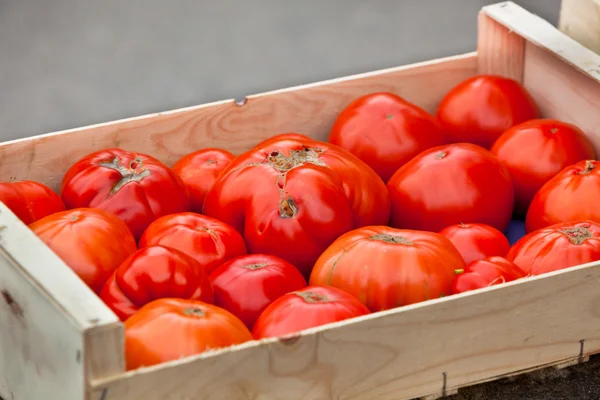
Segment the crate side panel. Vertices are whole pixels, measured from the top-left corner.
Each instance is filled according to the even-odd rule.
[[[522,82],[523,78],[525,43],[525,39],[521,36],[511,31],[506,27],[492,19],[484,13],[479,13],[478,20],[478,41],[477,45],[478,61],[478,72],[481,74],[488,74],[504,76]]]
[[[600,54],[600,0],[562,0],[558,28],[561,31],[595,52]]]
[[[453,86],[476,73],[476,54],[470,54],[380,71],[253,96],[249,96],[245,105],[239,106],[232,100],[181,110],[156,114],[137,118],[14,141],[0,144],[0,180],[13,180],[30,179],[44,183],[58,191],[62,177],[70,165],[90,152],[111,147],[119,147],[152,155],[170,165],[183,155],[204,147],[221,147],[238,154],[249,149],[260,141],[276,134],[288,132],[298,132],[320,139],[326,139],[337,114],[356,97],[375,91],[390,91],[398,94],[432,112],[442,96]]]
[[[580,355],[580,341],[584,339],[586,355],[600,351],[600,263],[585,266],[446,298],[341,323],[327,329],[317,329],[297,337],[259,344],[209,357],[199,357],[126,374],[116,379],[94,383],[91,399],[122,400],[143,398],[147,400],[191,398],[235,400],[240,399],[406,399],[442,393],[445,373],[447,391],[542,365],[556,364]]]

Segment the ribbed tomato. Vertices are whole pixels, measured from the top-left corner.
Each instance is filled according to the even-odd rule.
[[[469,224],[460,223],[449,226],[438,232],[449,239],[459,252],[467,265],[474,261],[483,259],[492,256],[505,256],[509,250],[510,244],[506,236],[495,228],[489,225],[477,223]]]
[[[460,254],[447,238],[437,233],[412,230],[401,230],[383,226],[372,226],[357,229],[344,234],[333,243],[318,259],[311,274],[309,284],[331,286],[344,290],[357,298],[372,311],[379,311],[441,297],[450,293],[455,270],[464,269],[465,264]]]
[[[237,317],[225,310],[210,304],[195,300],[170,298],[155,300],[145,305],[125,322],[125,350],[126,366],[129,371],[144,366],[149,366],[198,354],[210,350],[227,347],[249,341],[253,339],[249,330]]]
[[[100,292],[105,282],[125,259],[137,250],[135,240],[126,224],[113,214],[99,209],[81,208],[51,214],[29,225],[30,229],[51,249],[96,293]]]
[[[339,236],[354,227],[388,223],[390,210],[389,196],[382,180],[370,167],[347,151],[329,143],[317,141],[300,134],[282,134],[265,141],[233,160],[222,173],[206,196],[203,213],[230,224],[243,234],[250,252],[276,255],[296,266],[307,277],[317,257]]]
[[[154,300],[162,298],[179,298],[197,300],[213,304],[214,299],[212,286],[208,276],[197,261],[179,250],[162,246],[147,246],[130,255],[116,270],[103,287],[100,297],[122,321],[126,320],[144,305]]]
[[[284,295],[273,302],[261,313],[254,326],[252,333],[255,339],[283,336],[299,332],[306,329],[369,314],[369,310],[353,296],[341,290],[331,287],[309,286],[305,288]]]
[[[471,263],[463,270],[457,270],[452,286],[452,293],[456,294],[491,286],[524,278],[526,275],[517,265],[503,257],[497,256],[492,256]]]
[[[48,187],[40,183],[26,180],[24,181],[4,182],[0,182],[0,201],[6,205],[24,224],[30,224],[46,216],[65,210],[65,206],[60,196]]]

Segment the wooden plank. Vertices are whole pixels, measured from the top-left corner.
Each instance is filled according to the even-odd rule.
[[[485,289],[405,307],[364,317],[352,322],[343,322],[311,330],[294,338],[256,342],[239,346],[236,351],[226,350],[128,373],[112,379],[93,382],[91,398],[95,400],[162,399],[196,398],[209,399],[390,399],[406,399],[442,393],[444,372],[447,391],[545,365],[558,364],[580,356],[581,340],[585,342],[584,355],[600,352],[600,315],[597,311],[600,300],[600,262],[586,265]]]
[[[562,0],[558,26],[559,30],[593,51],[600,54],[600,0]]]
[[[398,94],[430,111],[434,110],[441,97],[453,86],[476,73],[476,54],[469,54],[379,71],[251,96],[242,107],[231,100],[88,127],[7,142],[0,144],[0,180],[30,179],[44,183],[57,190],[65,170],[79,158],[93,151],[114,146],[153,155],[170,165],[183,155],[198,149],[211,146],[226,148],[237,154],[249,149],[259,141],[279,133],[292,132],[303,133],[319,139],[326,139],[337,114],[356,97],[374,91],[390,91]]]

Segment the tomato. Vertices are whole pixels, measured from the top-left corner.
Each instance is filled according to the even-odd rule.
[[[422,151],[428,148],[445,144],[445,136],[436,118],[421,108],[392,93],[384,92],[378,92],[365,95],[355,100],[339,114],[330,133],[329,142],[341,146],[355,155],[375,170],[386,183],[398,168]]]
[[[122,321],[126,320],[144,305],[154,300],[162,298],[179,298],[197,300],[213,304],[214,299],[212,286],[208,276],[197,261],[179,250],[162,246],[149,246],[141,249],[130,255],[116,270],[103,287],[100,297]]]
[[[337,237],[355,227],[373,224],[387,225],[390,212],[389,195],[381,178],[366,164],[344,149],[326,142],[320,142],[299,134],[282,134],[265,141],[253,149],[239,156],[226,167],[205,198],[204,213],[231,225],[244,235],[250,252],[277,255],[299,268],[304,275],[308,276],[315,260]]]
[[[501,232],[489,225],[477,223],[471,224],[465,224],[461,223],[448,226],[440,231],[439,233],[448,238],[461,254],[466,264],[492,256],[505,256],[509,250],[510,244],[507,237]]]
[[[582,130],[576,126],[562,121],[550,119],[536,119],[516,125],[501,135],[491,148],[491,152],[498,157],[503,164],[507,166],[511,175],[515,189],[515,210],[520,215],[525,215],[533,197],[545,183],[564,168],[579,161],[589,159],[595,159],[596,153],[593,145]]]
[[[247,253],[246,245],[241,235],[232,227],[227,224],[213,218],[190,212],[184,212],[161,217],[152,223],[143,234],[139,242],[140,247],[155,245],[161,245],[177,249],[192,257],[199,262],[204,271],[209,274],[217,267],[228,260]]]
[[[24,181],[4,182],[0,182],[0,201],[6,205],[24,224],[28,225],[46,216],[65,210],[65,206],[60,196],[48,187],[40,183],[26,180]]]
[[[526,229],[527,233],[558,223],[579,220],[590,220],[600,223],[600,209],[597,204],[597,200],[600,196],[600,161],[586,160],[574,164],[564,169],[543,185],[533,198],[526,216]]]
[[[198,354],[210,350],[227,347],[253,340],[251,333],[239,319],[227,311],[216,306],[196,300],[166,298],[153,301],[145,305],[125,322],[125,348],[126,368],[130,370],[145,366],[149,366]]]
[[[369,310],[353,296],[341,290],[331,287],[308,286],[308,287],[283,295],[269,305],[258,318],[251,333],[257,339],[282,336],[299,332],[306,329],[369,314]]]
[[[61,194],[67,208],[92,207],[111,212],[126,222],[136,239],[152,221],[161,216],[190,210],[190,202],[187,190],[181,180],[168,167],[158,160],[150,156],[114,148],[99,151],[89,154],[77,162],[66,172],[61,185]]]
[[[521,268],[527,275],[538,275],[583,264],[600,260],[600,224],[593,221],[570,221],[549,226],[527,234],[512,246],[506,258]]]
[[[450,294],[451,286],[455,270],[465,268],[465,264],[459,252],[447,238],[437,233],[412,230],[403,230],[382,226],[372,226],[357,229],[344,234],[333,243],[318,259],[311,274],[309,284],[336,287],[353,295],[374,312],[415,303],[444,296]]]
[[[203,206],[205,195],[212,186],[218,176],[227,165],[232,161],[235,156],[228,151],[222,149],[206,148],[189,154],[179,159],[172,167],[174,173],[178,175],[183,181],[189,192],[191,200],[191,211],[201,213]]]
[[[520,279],[526,276],[524,272],[515,264],[505,258],[498,256],[491,256],[471,263],[463,270],[457,270],[452,286],[452,293],[456,294],[491,286]]]
[[[505,77],[490,75],[478,75],[465,80],[454,87],[441,100],[436,111],[436,115],[441,124],[442,128],[450,138],[451,142],[467,142],[476,144],[489,149],[502,133],[516,124],[540,117],[540,111],[534,100],[528,92],[519,82]]]
[[[248,328],[252,329],[254,323],[262,311],[276,299],[289,292],[301,289],[307,286],[306,280],[295,266],[276,256],[264,254],[252,254],[237,257],[221,265],[211,273],[210,279],[214,288],[215,298],[215,304],[231,312],[243,321]]]
[[[487,224],[503,232],[507,227],[511,218],[514,204],[514,190],[510,175],[506,167],[488,151],[478,146],[467,143],[462,143],[436,147],[422,152],[398,170],[387,184],[392,202],[391,227],[424,230],[438,232],[447,226],[463,222]]]
[[[135,240],[126,224],[117,217],[112,214],[99,209],[81,208],[51,214],[31,224],[29,228],[89,286],[97,295],[106,281],[122,262],[131,254],[137,250]]]

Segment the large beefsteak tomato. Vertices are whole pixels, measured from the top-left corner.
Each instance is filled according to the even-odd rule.
[[[135,240],[126,224],[113,214],[99,209],[82,208],[63,211],[49,215],[29,225],[30,229],[51,249],[96,293],[100,293],[105,282],[126,258],[137,250]]]
[[[46,216],[65,210],[65,206],[60,196],[48,187],[40,183],[26,180],[24,181],[4,182],[0,182],[0,201],[4,203],[23,223],[28,225]]]
[[[325,142],[320,142],[299,134],[282,134],[267,140],[233,160],[219,177],[205,198],[204,213],[230,224],[243,234],[251,253],[263,253],[276,255],[296,266],[306,277],[319,255],[341,234],[355,227],[376,224],[387,225],[390,213],[390,202],[388,193],[382,180],[369,166],[341,147]]]
[[[497,256],[491,256],[471,263],[463,270],[457,270],[452,286],[452,294],[456,294],[491,286],[524,278],[526,275],[517,265],[503,257]]]
[[[481,223],[490,225],[502,232],[506,230],[512,216],[514,201],[514,189],[508,169],[490,152],[479,146],[467,143],[459,143],[432,148],[421,153],[403,166],[393,175],[387,185],[392,202],[392,210],[391,227],[424,230],[437,232],[450,225],[460,223]]]
[[[492,256],[505,256],[509,250],[510,246],[508,239],[504,234],[493,227],[485,224],[476,223],[472,224],[466,224],[462,223],[448,226],[440,231],[439,233],[448,238],[461,254],[464,260],[467,265],[474,261],[483,259]]]
[[[109,306],[122,321],[126,320],[144,305],[154,300],[162,298],[178,298],[198,300],[212,304],[214,300],[212,286],[208,276],[197,261],[179,250],[162,246],[147,246],[130,255],[117,269],[104,285],[100,295],[101,299]]]
[[[438,121],[433,116],[423,109],[392,93],[384,92],[378,92],[362,96],[350,103],[338,116],[333,126],[328,141],[340,146],[351,152],[375,170],[385,182],[405,163],[420,152],[429,148],[445,144],[445,136]]]
[[[437,233],[412,230],[403,230],[382,226],[372,226],[355,229],[341,236],[318,258],[310,277],[309,285],[324,285],[336,287],[353,295],[374,312],[424,301],[450,294],[451,286],[456,270],[465,269],[465,264],[459,252],[447,238]]]
[[[66,173],[61,184],[61,195],[68,208],[90,207],[102,209],[113,213],[126,222],[137,240],[146,227],[157,218],[172,213],[188,211],[190,207],[190,201],[187,190],[180,178],[172,170],[155,158],[147,155],[115,148],[94,152],[77,161]]]

